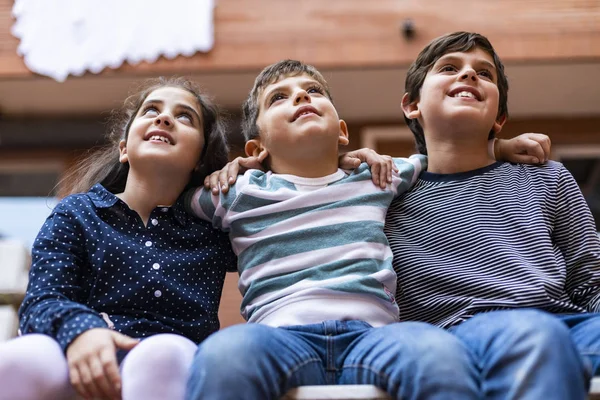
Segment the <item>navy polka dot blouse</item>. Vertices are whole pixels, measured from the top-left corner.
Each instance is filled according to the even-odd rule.
[[[226,270],[236,271],[236,260],[226,235],[212,228],[210,224],[196,219],[186,213],[181,199],[171,207],[158,207],[152,211],[148,224],[144,225],[139,215],[98,183],[88,193],[68,196],[57,205],[39,232],[32,249],[32,264],[26,296],[19,310],[21,333],[44,333],[55,338],[64,350],[81,333],[95,327],[110,327],[129,336],[141,338],[160,333],[175,333],[186,337],[197,343],[219,328],[218,308]]]

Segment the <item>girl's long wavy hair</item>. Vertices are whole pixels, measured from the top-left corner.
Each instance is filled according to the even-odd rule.
[[[193,94],[197,101],[202,113],[202,123],[204,139],[204,146],[198,163],[200,167],[191,174],[187,187],[201,186],[206,175],[224,167],[228,160],[228,149],[225,132],[225,125],[223,117],[217,105],[201,91],[197,85],[188,79],[182,77],[158,78],[145,81],[137,91],[126,98],[121,108],[112,112],[109,121],[107,133],[107,145],[92,149],[83,155],[73,168],[59,184],[59,193],[64,196],[69,194],[87,192],[95,183],[100,183],[108,190],[113,193],[120,193],[124,191],[129,169],[129,164],[119,162],[119,141],[127,140],[130,127],[141,106],[151,92],[164,87],[171,87],[180,88]]]

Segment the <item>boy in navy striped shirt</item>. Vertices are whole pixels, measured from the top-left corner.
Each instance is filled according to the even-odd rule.
[[[573,177],[561,164],[553,162],[538,166],[497,162],[488,155],[487,144],[502,128],[508,115],[507,104],[508,84],[503,65],[489,41],[478,33],[458,32],[435,39],[423,50],[408,71],[403,106],[407,123],[414,134],[421,153],[428,155],[428,169],[408,192],[394,200],[388,212],[385,230],[394,254],[394,268],[398,275],[397,300],[402,318],[430,323],[447,329],[472,351],[480,375],[485,399],[584,399],[591,372],[597,373],[600,367],[600,243],[590,211]]]

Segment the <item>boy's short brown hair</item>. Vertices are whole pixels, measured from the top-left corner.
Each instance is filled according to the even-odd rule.
[[[411,65],[407,73],[405,84],[405,91],[408,95],[409,102],[416,101],[419,97],[421,88],[428,73],[438,59],[451,52],[466,52],[478,47],[488,53],[493,59],[497,73],[497,84],[499,92],[499,107],[497,118],[508,117],[507,99],[508,81],[504,71],[504,66],[488,39],[480,34],[468,32],[455,32],[437,38],[428,44],[420,53],[415,61]],[[405,116],[405,120],[415,137],[418,151],[423,154],[427,154],[425,139],[423,129],[417,119],[410,119]],[[492,130],[489,134],[489,140],[495,136]]]
[[[242,108],[242,120],[241,124],[242,132],[246,141],[253,139],[259,136],[257,121],[259,113],[259,97],[266,87],[278,81],[287,77],[296,76],[304,74],[316,80],[323,88],[327,97],[333,102],[327,82],[319,71],[314,66],[306,64],[296,60],[291,60],[287,59],[270,65],[263,69],[257,77],[251,90]]]

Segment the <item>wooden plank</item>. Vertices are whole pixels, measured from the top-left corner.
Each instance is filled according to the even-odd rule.
[[[521,1],[517,0],[429,0],[425,2],[416,0],[380,0],[372,2],[361,0],[304,0],[300,2],[289,0],[219,0],[215,12],[215,47],[211,52],[172,60],[160,59],[154,64],[142,63],[136,66],[124,65],[116,72],[107,70],[102,74],[163,74],[196,71],[211,71],[256,69],[283,58],[298,58],[322,67],[346,67],[408,65],[431,39],[447,32],[458,30],[476,31],[488,35],[505,61],[563,60],[600,58],[600,2],[588,0]],[[16,52],[19,41],[10,34],[12,0],[0,0],[0,79],[14,77],[33,77]],[[409,18],[415,22],[416,34],[413,40],[405,40],[400,33],[401,22]]]
[[[321,385],[319,386],[302,386],[290,390],[283,396],[281,400],[391,400],[391,397],[384,390],[372,385]]]

